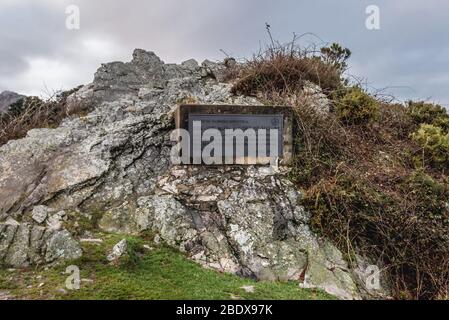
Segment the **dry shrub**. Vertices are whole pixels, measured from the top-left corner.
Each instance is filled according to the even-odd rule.
[[[313,226],[335,241],[339,247],[347,249],[350,255],[355,248],[379,261],[387,268],[390,283],[395,297],[407,299],[430,299],[445,296],[449,282],[449,268],[448,210],[444,204],[449,194],[445,185],[437,182],[428,176],[418,172],[399,181],[395,192],[389,192],[376,185],[357,176],[341,175],[321,182],[308,190],[306,199],[308,207],[313,209]]]
[[[388,142],[393,140],[398,142],[407,141],[409,138],[410,133],[416,130],[416,125],[415,125],[406,108],[401,104],[397,103],[393,103],[379,102],[379,110],[378,117],[377,121],[373,123],[373,127],[375,127],[377,132],[383,133],[386,137],[385,141]]]
[[[308,178],[311,183],[302,183],[298,185],[305,188],[305,206],[313,213],[312,226],[314,230],[330,238],[350,257],[357,251],[378,261],[385,267],[395,298],[418,299],[431,299],[444,296],[448,287],[449,273],[449,216],[446,203],[449,197],[448,186],[444,175],[436,175],[434,171],[428,171],[433,177],[415,169],[412,158],[417,146],[410,138],[414,126],[410,118],[406,116],[405,109],[395,106],[376,120],[372,126],[352,126],[326,132],[314,127],[315,133],[337,135],[333,137],[314,137],[313,145],[328,140],[338,152],[327,153],[326,162],[320,165],[315,159],[310,162],[327,170],[315,169],[311,174],[314,178]],[[310,157],[299,153],[296,158],[301,159],[300,166],[293,169],[298,172],[308,171],[304,157]],[[335,126],[335,120],[327,123],[326,127]],[[316,151],[323,154],[321,150]]]
[[[356,252],[367,256],[380,263],[386,272],[394,297],[400,299],[428,299],[447,298],[449,274],[449,216],[446,202],[449,197],[447,179],[443,171],[431,166],[421,170],[415,167],[414,157],[420,152],[419,144],[411,138],[419,127],[407,106],[382,101],[359,91],[349,97],[352,115],[360,121],[346,121],[339,116],[337,105],[343,93],[351,91],[340,78],[340,74],[331,68],[324,67],[318,58],[293,53],[280,46],[277,50],[272,48],[265,56],[260,56],[240,67],[240,78],[235,81],[234,92],[254,95],[265,100],[267,104],[292,106],[295,112],[298,131],[295,137],[295,154],[291,174],[292,179],[305,194],[304,205],[312,213],[312,226],[315,231],[331,239],[346,255],[351,263]],[[329,97],[335,98],[333,110],[324,114],[303,97],[302,88],[305,80],[323,84]],[[363,105],[368,105],[368,116],[358,117],[357,113]],[[429,108],[424,110],[427,115]]]
[[[10,140],[19,139],[25,137],[28,131],[35,128],[55,128],[66,118],[72,116],[79,116],[88,113],[91,109],[91,104],[85,101],[67,103],[67,97],[79,88],[58,94],[55,98],[50,98],[46,102],[36,97],[27,97],[20,100],[11,106],[8,112],[0,115],[0,146],[6,143]]]
[[[291,103],[295,112],[298,131],[296,132],[295,143],[295,152],[294,163],[291,177],[298,185],[305,186],[310,186],[319,181],[324,176],[332,175],[334,171],[336,162],[347,157],[349,148],[347,136],[347,131],[332,114],[320,114],[311,106],[306,104],[302,104],[300,100],[295,103]]]
[[[417,170],[414,165],[413,156],[417,149],[416,143],[409,138],[416,127],[407,115],[404,107],[395,105],[391,107],[371,125],[339,128],[331,117],[321,118],[324,123],[314,122],[314,134],[306,133],[310,137],[315,137],[309,144],[318,145],[326,141],[335,151],[325,153],[321,148],[315,152],[326,156],[326,161],[319,164],[317,155],[309,160],[309,155],[298,153],[296,159],[301,159],[300,166],[293,169],[298,172],[310,171],[304,163],[311,163],[315,166],[308,183],[303,182],[298,185],[305,188],[305,205],[312,213],[314,230],[330,238],[350,257],[357,251],[369,256],[386,268],[395,298],[416,299],[433,299],[445,296],[449,283],[449,214],[447,204],[449,195],[446,177],[432,168],[425,173]],[[314,136],[315,134],[335,135],[330,137]],[[380,111],[386,111],[384,104]],[[321,171],[316,166],[327,169]],[[335,128],[323,131],[322,128]],[[317,130],[317,124],[322,127]]]
[[[286,46],[270,47],[265,53],[255,56],[241,68],[238,78],[233,87],[233,93],[254,96],[259,92],[263,92],[292,93],[302,89],[305,83],[309,81],[319,85],[327,94],[336,89],[341,85],[341,69],[336,65],[332,63],[326,63],[320,57],[301,49],[296,48],[294,43]]]

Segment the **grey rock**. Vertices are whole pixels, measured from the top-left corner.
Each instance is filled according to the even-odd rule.
[[[25,266],[29,264],[27,260],[28,256],[28,251],[30,240],[30,230],[28,224],[22,224],[16,228],[13,232],[14,232],[14,236],[9,246],[7,254],[4,259],[6,265],[14,267]]]
[[[126,254],[128,248],[128,244],[126,240],[127,239],[123,239],[115,245],[110,253],[107,257],[107,260],[110,261],[110,262],[119,260],[124,254]]]
[[[390,281],[388,277],[387,271],[382,262],[376,261],[356,253],[354,265],[351,271],[354,278],[363,297],[369,299],[392,299],[392,289]]]
[[[190,70],[194,71],[198,69],[199,67],[199,66],[198,62],[194,59],[189,59],[189,60],[182,62],[181,65],[182,66]]]
[[[25,97],[25,96],[18,94],[14,92],[8,91],[4,91],[0,93],[0,113],[7,111],[10,105]]]
[[[0,224],[0,262],[8,266],[20,268],[35,264],[49,263],[79,258],[82,252],[80,247],[67,230],[56,231],[40,226],[34,226],[27,223],[23,223],[18,225],[12,225]]]
[[[303,90],[299,98],[302,105],[306,106],[314,110],[319,114],[326,115],[330,112],[331,108],[331,102],[327,96],[323,92],[321,88],[317,85],[311,82],[307,81],[304,86]]]
[[[235,58],[229,57],[227,58],[223,61],[223,62],[227,69],[228,68],[232,68],[236,67],[238,63],[237,62]]]
[[[243,289],[245,292],[250,293],[254,293],[255,291],[255,287],[253,286],[244,286],[240,288]]]
[[[45,206],[40,205],[34,207],[32,212],[32,216],[33,220],[39,224],[43,223],[47,218],[49,214],[49,208]]]
[[[224,82],[226,75],[226,70],[230,67],[228,66],[232,66],[232,62],[227,60],[224,61],[226,62],[213,62],[209,60],[206,60],[202,62],[202,76],[205,77],[211,77],[215,79],[220,82]]]
[[[47,221],[47,227],[51,230],[59,231],[60,230],[63,228],[63,223],[65,216],[66,216],[65,211],[60,211],[50,216],[49,217]]]
[[[82,243],[86,243],[99,244],[103,243],[103,239],[97,239],[87,238],[84,238],[80,239],[81,244]]]
[[[19,222],[14,219],[10,217],[3,223],[6,225],[15,226],[19,226],[20,224]]]
[[[4,291],[0,291],[0,301],[15,300],[15,297],[14,296],[9,293],[11,292]]]
[[[0,224],[0,261],[4,261],[6,256],[8,255],[12,243],[15,235],[19,227],[18,225],[2,224]]]
[[[66,230],[54,232],[51,230],[46,243],[46,249],[45,260],[47,263],[56,261],[57,260],[69,260],[76,259],[82,256],[82,251],[78,243],[71,237],[70,233]]]

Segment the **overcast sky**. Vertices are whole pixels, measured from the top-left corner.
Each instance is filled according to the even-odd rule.
[[[294,32],[300,34],[311,32],[320,37],[314,41],[338,42],[352,50],[353,55],[350,61],[350,74],[366,79],[368,85],[377,88],[389,87],[388,91],[401,99],[426,99],[449,106],[449,1],[443,0],[341,0],[276,0],[89,0],[0,0],[0,91],[11,90],[19,93],[40,95],[47,90],[68,89],[77,85],[91,82],[95,71],[103,62],[116,61],[129,61],[134,48],[141,48],[155,52],[166,62],[179,62],[191,58],[201,61],[206,58],[214,60],[224,58],[221,49],[238,58],[249,57],[268,41],[264,22],[270,23],[274,37],[282,42],[287,42]],[[70,30],[66,28],[66,6],[76,4],[80,10],[80,30]],[[368,30],[365,25],[367,17],[365,10],[368,5],[377,5],[380,10],[380,30]],[[305,46],[311,37],[302,39]]]

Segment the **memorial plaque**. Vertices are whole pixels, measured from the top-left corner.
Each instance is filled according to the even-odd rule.
[[[223,149],[229,148],[233,148],[233,155],[237,155],[237,139],[234,139],[226,141],[226,129],[234,130],[239,129],[245,132],[247,129],[254,130],[256,137],[255,141],[257,148],[256,152],[263,148],[265,154],[261,155],[259,151],[255,156],[260,156],[264,158],[268,157],[271,153],[271,138],[270,130],[277,130],[276,138],[277,151],[276,156],[279,157],[283,152],[283,139],[282,135],[283,129],[283,114],[265,115],[225,114],[217,114],[213,115],[209,114],[189,114],[188,121],[188,130],[191,137],[199,136],[203,136],[204,132],[209,129],[215,129],[219,130],[224,138],[222,141]],[[246,136],[243,140],[244,153],[243,157],[249,157],[249,140]],[[201,122],[201,133],[194,132],[193,124],[195,120]],[[259,139],[258,133],[262,129],[266,131],[263,138]],[[209,141],[202,141],[201,146],[202,151]],[[193,139],[191,142],[191,150],[193,155]]]
[[[190,140],[189,154],[192,160],[192,164],[209,164],[203,157],[211,142],[215,140],[216,144],[214,149],[208,154],[213,157],[221,157],[222,161],[215,161],[214,164],[264,164],[278,162],[282,164],[289,164],[292,153],[292,142],[293,120],[291,107],[244,106],[222,105],[180,105],[176,113],[176,128],[187,130]],[[210,137],[219,135],[218,139]]]

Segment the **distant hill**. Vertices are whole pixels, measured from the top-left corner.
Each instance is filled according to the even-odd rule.
[[[2,91],[4,92],[0,93],[0,112],[2,112],[6,111],[9,106],[24,97],[24,96],[14,92],[8,91]]]

